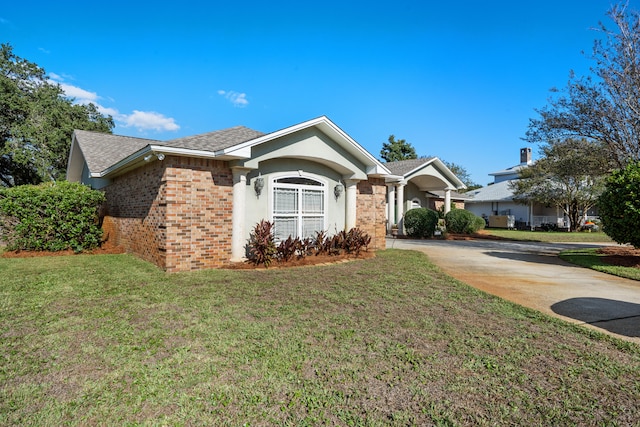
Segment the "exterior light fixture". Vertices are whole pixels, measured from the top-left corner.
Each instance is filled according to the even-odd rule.
[[[344,185],[340,182],[338,182],[334,188],[334,195],[336,199],[338,199],[344,190]]]
[[[153,157],[155,155],[157,159],[161,161],[165,159],[165,155],[162,153],[153,153],[153,152],[144,156],[143,159],[145,162],[149,162]]]
[[[256,196],[260,196],[261,193],[263,188],[264,188],[264,179],[260,174],[254,181],[254,188],[256,195]]]

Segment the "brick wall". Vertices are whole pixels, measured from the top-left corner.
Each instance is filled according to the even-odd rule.
[[[386,186],[383,179],[375,178],[371,178],[367,181],[360,181],[357,186],[356,215],[356,225],[372,237],[370,249],[384,249],[386,246],[386,214],[385,210],[386,204]]]
[[[165,264],[165,239],[164,226],[166,212],[164,170],[162,162],[151,162],[135,170],[115,178],[105,191],[107,200],[106,217],[104,222],[110,235],[109,239],[114,238],[116,244],[124,247],[127,252],[135,253],[142,258],[164,268]]]
[[[166,157],[166,195],[167,209],[166,224],[167,230],[166,253],[166,271],[181,271],[220,267],[228,263],[231,256],[233,191],[233,181],[232,172],[226,162],[212,160],[181,157]]]
[[[163,161],[154,161],[116,178],[106,189],[107,203],[105,223],[109,229],[110,238],[130,252],[171,272],[220,267],[228,263],[231,255],[232,203],[232,173],[226,162],[212,160],[167,156]]]

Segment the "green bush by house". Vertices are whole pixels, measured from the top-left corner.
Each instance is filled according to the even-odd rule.
[[[8,250],[39,250],[56,251],[68,249],[78,251],[98,247],[101,241],[102,233],[99,222],[99,209],[104,201],[104,194],[78,183],[58,182],[38,185],[27,185],[10,188],[0,189],[0,238],[6,242]]]
[[[485,222],[483,218],[477,216],[468,210],[460,209],[453,209],[445,215],[445,220],[447,231],[452,233],[467,234],[472,234],[485,227]]]
[[[406,212],[404,218],[404,226],[409,236],[418,238],[425,237],[429,237],[433,236],[435,230],[438,222],[438,213],[433,210],[425,208],[415,208]]]

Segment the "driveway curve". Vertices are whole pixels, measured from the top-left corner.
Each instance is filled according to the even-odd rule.
[[[640,282],[616,277],[566,263],[557,256],[561,250],[582,247],[597,247],[602,245],[585,244],[522,242],[485,240],[426,240],[388,239],[387,248],[418,250],[425,253],[431,261],[449,275],[469,285],[521,305],[579,324],[640,344]]]

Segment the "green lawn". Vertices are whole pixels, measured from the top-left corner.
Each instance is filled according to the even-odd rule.
[[[515,240],[528,241],[553,242],[588,243],[611,243],[613,242],[604,232],[556,232],[534,231],[509,230],[505,229],[492,229],[482,230],[482,233]]]
[[[603,260],[604,255],[598,253],[596,248],[588,248],[584,249],[568,250],[562,251],[558,256],[568,262],[602,272],[634,280],[640,280],[640,269],[631,267],[627,267],[612,265],[605,262]]]
[[[217,270],[169,275],[130,255],[75,256],[0,260],[0,425],[150,425],[260,425],[345,425],[349,426],[424,425],[638,425],[640,411],[640,347],[492,297],[449,278],[431,264],[422,253],[387,249],[372,259],[326,266],[261,270]]]

